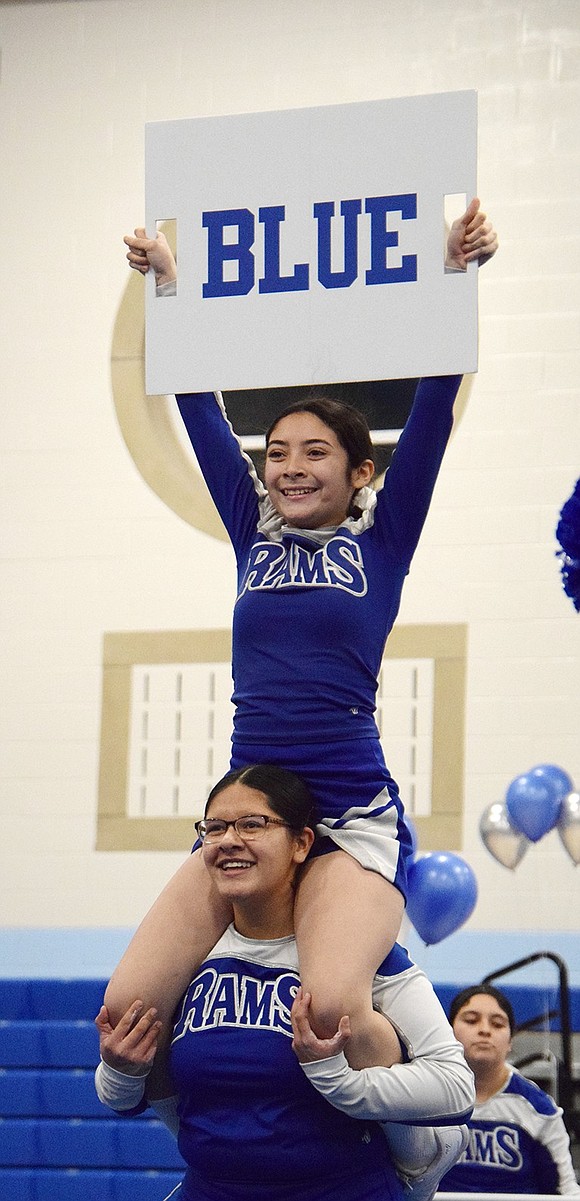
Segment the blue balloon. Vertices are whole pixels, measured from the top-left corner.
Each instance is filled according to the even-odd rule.
[[[535,843],[557,824],[562,805],[562,796],[559,785],[554,778],[542,773],[542,769],[537,768],[515,778],[507,789],[505,802],[508,815],[512,825],[531,841]]]
[[[549,764],[541,764],[531,769],[530,774],[536,779],[540,779],[553,786],[556,791],[558,796],[562,799],[574,790],[573,780],[566,771],[557,765]]]
[[[407,913],[418,934],[427,945],[435,944],[456,931],[470,916],[476,904],[478,891],[476,877],[470,866],[459,856],[450,852],[430,852],[413,862],[409,871]]]

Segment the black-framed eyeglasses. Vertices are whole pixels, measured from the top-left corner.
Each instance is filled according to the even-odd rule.
[[[241,817],[235,820],[215,819],[203,819],[195,823],[195,829],[202,842],[212,843],[220,840],[231,825],[243,841],[251,841],[261,837],[265,833],[269,826],[289,826],[289,824],[281,819],[275,818],[260,814]]]

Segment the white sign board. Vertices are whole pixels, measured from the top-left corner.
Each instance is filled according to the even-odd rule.
[[[146,375],[148,394],[304,385],[474,371],[477,366],[477,267],[460,274],[444,271],[444,196],[460,193],[471,199],[476,191],[476,93],[458,92],[391,100],[149,124],[146,128],[146,221],[150,236],[162,221],[176,221],[178,284],[176,297],[157,297],[151,272],[147,300]]]

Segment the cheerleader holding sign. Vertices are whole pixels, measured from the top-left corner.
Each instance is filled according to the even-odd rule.
[[[422,379],[383,486],[377,493],[370,486],[374,471],[372,442],[365,420],[357,410],[322,397],[298,402],[280,414],[266,435],[265,483],[261,482],[234,434],[218,392],[178,396],[177,403],[201,469],[237,556],[238,591],[233,620],[234,725],[231,767],[237,769],[258,761],[280,765],[303,776],[317,801],[317,837],[296,891],[295,926],[302,985],[311,998],[310,1023],[319,1039],[333,1038],[344,1015],[349,1014],[351,1034],[346,1053],[353,1069],[391,1064],[392,1056],[383,1018],[373,1010],[371,989],[375,972],[396,941],[403,912],[410,838],[398,789],[385,764],[374,717],[377,680],[385,643],[397,615],[403,584],[420,536],[453,420],[453,407],[461,376]],[[109,984],[105,1000],[114,1025],[137,997],[156,1007],[166,1028],[193,974],[231,921],[231,910],[215,890],[198,848],[175,874],[141,924]],[[497,235],[475,198],[448,234],[447,265],[456,270],[489,259],[497,249]],[[125,240],[130,266],[144,274],[153,269],[161,293],[175,290],[176,265],[163,233],[150,240],[141,228]]]

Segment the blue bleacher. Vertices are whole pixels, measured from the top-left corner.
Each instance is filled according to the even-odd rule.
[[[0,1169],[2,1196],[5,1201],[161,1201],[169,1195],[181,1179],[181,1173],[163,1172],[124,1171],[112,1170],[107,1171],[71,1169],[66,1171],[39,1168],[35,1169]]]
[[[65,1070],[14,1068],[1,1068],[0,1073],[0,1115],[10,1115],[14,1117],[31,1117],[49,1114],[56,1117],[102,1117],[102,1106],[97,1098],[94,1086],[94,1069],[74,1068]]]
[[[0,980],[0,1197],[16,1201],[163,1201],[180,1181],[184,1166],[173,1138],[151,1110],[137,1118],[120,1118],[99,1103],[94,1088],[94,1072],[99,1056],[94,1017],[101,1005],[105,982],[86,980]]]

